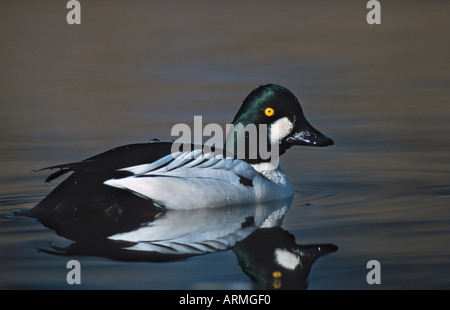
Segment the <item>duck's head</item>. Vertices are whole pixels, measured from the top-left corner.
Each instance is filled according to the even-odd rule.
[[[294,145],[301,145],[321,147],[335,144],[333,140],[324,135],[316,129],[306,120],[299,102],[295,95],[283,86],[272,84],[267,84],[254,89],[245,99],[233,120],[234,129],[233,134],[230,132],[227,138],[227,151],[232,151],[228,147],[232,137],[236,140],[237,133],[248,125],[253,124],[260,130],[259,125],[266,125],[267,131],[267,143],[271,145],[278,145],[279,149],[279,155],[283,154],[285,150]],[[246,139],[250,136],[246,133]],[[235,151],[237,143],[234,143]]]

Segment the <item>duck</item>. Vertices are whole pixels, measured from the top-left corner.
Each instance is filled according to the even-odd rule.
[[[265,202],[293,197],[294,192],[286,174],[282,169],[278,158],[293,146],[306,146],[323,147],[335,144],[333,140],[314,128],[307,120],[297,97],[285,87],[275,84],[264,84],[251,91],[241,104],[233,120],[231,129],[227,136],[223,149],[205,152],[202,145],[183,151],[173,142],[162,142],[158,140],[120,146],[81,161],[51,166],[36,171],[57,170],[48,176],[46,184],[70,172],[71,174],[49,193],[45,198],[29,211],[27,215],[38,219],[45,225],[70,236],[70,231],[67,227],[80,221],[91,226],[103,227],[100,237],[109,236],[139,227],[144,219],[151,221],[161,213],[171,210],[186,210],[202,208],[216,208]],[[275,156],[262,156],[260,151],[263,147],[277,150]],[[256,137],[252,135],[246,129],[250,126],[255,126],[257,133]],[[251,147],[256,140],[256,152],[251,153]]]

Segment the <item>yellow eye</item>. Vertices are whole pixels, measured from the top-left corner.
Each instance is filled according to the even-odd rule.
[[[274,109],[273,109],[269,107],[270,108],[266,108],[265,111],[265,115],[268,116],[272,116],[274,113]]]

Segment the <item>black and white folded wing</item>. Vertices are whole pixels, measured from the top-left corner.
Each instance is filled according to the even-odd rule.
[[[119,169],[120,172],[127,172],[133,174],[117,178],[112,178],[103,182],[107,185],[130,191],[144,198],[150,199],[156,204],[169,210],[173,209],[177,210],[209,207],[220,207],[238,204],[255,203],[287,198],[293,195],[289,182],[282,171],[278,169],[269,173],[277,175],[276,183],[269,175],[263,175],[245,161],[229,158],[225,158],[221,155],[202,154],[200,149],[189,152],[170,154],[154,162]]]

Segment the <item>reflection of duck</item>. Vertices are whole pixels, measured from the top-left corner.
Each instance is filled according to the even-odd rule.
[[[122,260],[165,261],[220,251],[229,250],[238,242],[244,239],[260,227],[272,227],[280,225],[284,216],[291,204],[292,198],[279,201],[255,204],[231,206],[219,208],[202,208],[190,210],[171,210],[141,218],[142,222],[139,224],[133,219],[132,225],[127,225],[127,218],[116,224],[121,227],[135,227],[112,235],[102,239],[95,239],[89,238],[89,232],[82,238],[77,238],[75,243],[65,248],[59,248],[52,246],[59,254],[72,254],[102,256]],[[78,227],[84,225],[66,225],[63,221],[60,225],[67,228],[61,234],[65,236],[79,235]],[[70,226],[77,232],[70,233]]]
[[[237,256],[240,265],[243,270],[254,282],[256,289],[306,289],[308,285],[307,278],[314,262],[320,257],[326,254],[337,250],[337,246],[330,244],[304,245],[296,245],[294,236],[280,227],[274,227],[270,228],[262,228],[257,230],[245,239],[237,243],[233,250]]]
[[[247,96],[233,121],[234,129],[227,138],[226,150],[227,158],[222,155],[201,154],[202,150],[180,153],[172,153],[173,143],[156,143],[136,144],[119,147],[79,162],[53,166],[46,169],[60,169],[48,177],[48,182],[66,173],[74,171],[70,176],[28,213],[50,227],[60,231],[69,229],[62,226],[64,217],[72,217],[67,223],[75,225],[81,219],[86,226],[71,231],[73,239],[86,230],[90,232],[89,238],[101,238],[119,232],[125,228],[115,226],[124,218],[129,219],[126,225],[133,226],[142,218],[151,219],[159,212],[167,210],[218,207],[247,203],[256,203],[292,197],[293,193],[291,186],[284,173],[278,167],[278,161],[260,157],[259,146],[265,143],[258,125],[267,124],[265,136],[267,150],[277,145],[280,155],[293,145],[327,146],[333,144],[331,140],[312,127],[305,118],[297,98],[286,88],[276,85],[269,84],[256,89]],[[256,152],[252,152],[247,149],[245,154],[241,154],[237,147],[240,143],[239,137],[243,138],[243,145],[250,146],[249,137],[242,126],[255,125],[260,137]],[[99,225],[106,229],[96,232]],[[153,208],[148,207],[149,202],[153,204]]]
[[[89,239],[86,232],[86,238],[79,239],[70,246],[62,248],[52,245],[53,250],[40,249],[47,253],[63,255],[85,255],[106,257],[118,260],[162,262],[183,259],[194,256],[233,249],[243,270],[253,281],[256,289],[303,289],[307,287],[307,277],[314,262],[321,256],[337,250],[336,246],[329,244],[300,246],[296,244],[294,236],[281,228],[282,221],[292,202],[292,197],[274,202],[216,208],[205,208],[189,210],[172,210],[147,217],[143,216],[141,225],[134,221],[130,226],[138,226],[127,231],[115,234],[105,239]],[[127,227],[125,217],[118,226]],[[71,235],[68,227],[63,233]],[[77,225],[72,227],[77,230]]]

